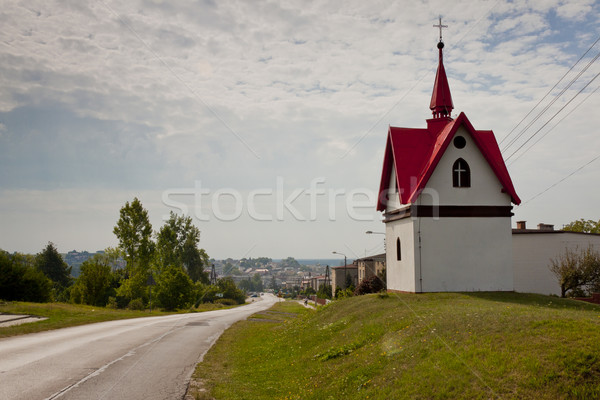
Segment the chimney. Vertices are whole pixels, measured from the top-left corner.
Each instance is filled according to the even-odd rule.
[[[516,222],[517,226],[517,229],[520,230],[525,230],[526,228],[526,221],[518,221]]]
[[[554,225],[541,223],[539,224],[538,225],[538,229],[541,231],[554,231]]]

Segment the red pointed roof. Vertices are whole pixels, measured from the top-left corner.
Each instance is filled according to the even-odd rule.
[[[449,116],[454,107],[453,104],[448,82],[443,63],[443,55],[442,50],[444,46],[444,43],[440,41],[437,46],[439,50],[439,61],[434,84],[430,105],[434,118]]]
[[[377,207],[377,211],[386,211],[387,195],[393,166],[395,166],[396,183],[401,204],[410,204],[414,203],[424,188],[459,127],[464,126],[483,156],[490,166],[506,193],[511,197],[511,201],[517,205],[521,202],[515,190],[494,135],[492,131],[475,130],[465,114],[461,113],[457,119],[453,120],[450,116],[453,106],[451,95],[443,63],[443,56],[442,51],[444,44],[441,40],[441,18],[440,21],[440,41],[437,46],[439,50],[439,61],[430,106],[433,113],[433,119],[427,120],[427,129],[398,128],[390,126],[386,146]]]
[[[452,139],[460,126],[464,126],[467,131],[488,163],[501,184],[505,192],[510,196],[513,203],[518,205],[520,202],[492,131],[475,130],[465,114],[461,113],[455,121],[449,118],[429,120],[428,129],[417,129],[389,127],[377,208],[378,211],[386,211],[386,196],[391,176],[393,166],[395,165],[396,180],[401,204],[413,204],[424,188]]]

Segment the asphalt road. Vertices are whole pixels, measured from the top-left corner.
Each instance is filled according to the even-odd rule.
[[[17,399],[31,400],[40,399],[114,399],[141,400],[161,399],[170,400],[183,398],[195,366],[224,330],[233,323],[246,318],[254,313],[268,308],[278,300],[274,295],[265,294],[261,300],[238,308],[200,313],[175,315],[105,322],[15,337],[0,339],[0,400]]]

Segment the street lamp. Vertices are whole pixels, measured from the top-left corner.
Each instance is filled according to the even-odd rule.
[[[345,254],[338,252],[334,251],[331,253],[336,254],[343,255],[344,257],[344,268],[345,276],[344,285],[344,289],[346,289],[347,281],[347,257]]]
[[[376,232],[369,230],[364,233],[369,234],[376,234],[387,235],[383,232]],[[386,241],[384,237],[384,252],[386,249]]]

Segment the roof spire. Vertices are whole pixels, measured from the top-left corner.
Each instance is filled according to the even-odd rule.
[[[448,83],[443,63],[443,55],[442,50],[444,46],[442,39],[442,28],[449,27],[446,25],[442,25],[441,17],[440,16],[438,25],[432,25],[440,29],[440,39],[437,45],[439,52],[439,62],[436,74],[430,106],[434,118],[449,117],[452,110],[454,108]]]

